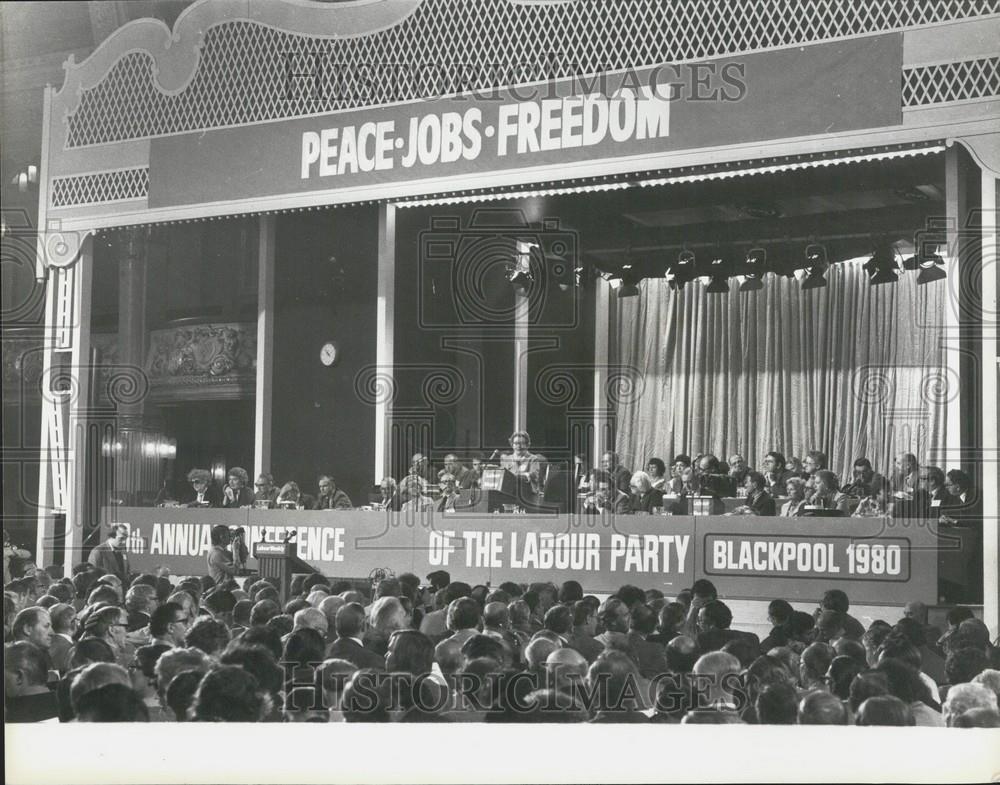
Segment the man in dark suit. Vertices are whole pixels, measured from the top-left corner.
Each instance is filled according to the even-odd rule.
[[[365,619],[364,607],[357,603],[348,603],[338,610],[335,619],[337,638],[330,646],[327,652],[327,658],[347,660],[359,668],[372,668],[378,670],[385,670],[385,659],[364,646],[362,639]]]
[[[749,514],[761,516],[774,516],[776,512],[776,507],[773,497],[766,491],[766,481],[763,475],[757,472],[751,471],[746,475],[745,486],[747,490],[747,502],[746,506],[749,510]]]
[[[346,509],[348,510],[353,508],[352,502],[346,493],[338,488],[333,478],[325,475],[319,478],[318,483],[319,493],[311,509],[319,510],[330,509]]]
[[[630,485],[632,474],[631,470],[621,465],[617,453],[608,451],[604,453],[601,458],[601,469],[605,475],[609,478],[613,485],[617,490],[627,494],[630,489]]]
[[[90,564],[118,577],[126,585],[129,572],[128,557],[125,549],[128,536],[128,527],[123,524],[117,524],[112,526],[107,540],[94,547],[89,554],[88,560]]]
[[[604,651],[604,645],[594,638],[597,627],[597,614],[590,602],[578,601],[573,604],[573,627],[571,632],[566,636],[567,646],[579,652],[586,659],[588,663],[592,663]]]
[[[229,470],[227,477],[227,485],[223,493],[223,507],[229,508],[252,507],[255,499],[254,492],[248,487],[249,479],[247,471],[240,467],[234,467]]]
[[[665,652],[665,647],[661,644],[648,641],[647,637],[655,632],[658,615],[648,605],[638,604],[631,609],[629,616],[629,626],[628,639],[639,666],[640,674],[645,678],[652,679],[668,671]]]
[[[458,457],[454,454],[447,454],[444,459],[444,468],[438,472],[438,482],[440,483],[443,479],[444,475],[449,474],[453,477],[457,488],[469,489],[473,480],[471,471],[459,462]]]
[[[724,645],[730,641],[741,637],[749,639],[759,650],[759,637],[754,633],[735,630],[730,629],[732,614],[729,608],[721,601],[716,599],[709,602],[699,609],[697,620],[698,631],[697,642],[700,651],[705,652],[721,650]]]
[[[945,487],[945,473],[937,466],[920,466],[918,478],[919,488],[916,494],[920,501],[920,506],[923,517],[936,519],[942,515],[951,497]]]

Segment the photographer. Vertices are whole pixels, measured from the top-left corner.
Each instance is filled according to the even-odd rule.
[[[223,525],[212,526],[211,535],[212,547],[207,556],[208,575],[214,580],[216,586],[233,581],[237,569],[231,552],[226,548],[232,540],[232,536],[228,527]]]

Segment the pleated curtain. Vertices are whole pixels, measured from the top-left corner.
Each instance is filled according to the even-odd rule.
[[[897,283],[871,287],[860,262],[833,264],[827,274],[827,288],[802,291],[798,280],[769,276],[762,290],[742,294],[733,279],[729,294],[710,294],[697,281],[674,293],[663,279],[643,280],[639,297],[612,299],[612,361],[641,375],[644,383],[616,402],[616,446],[626,466],[641,468],[655,455],[668,463],[674,454],[711,452],[722,458],[740,452],[755,468],[772,448],[801,458],[811,448],[827,452],[832,469],[845,478],[856,457],[867,456],[879,472],[890,471],[894,454],[913,451],[922,462],[939,458],[945,443],[945,406],[957,393],[957,381],[945,371],[941,339],[947,280],[917,286],[915,273],[902,273]]]

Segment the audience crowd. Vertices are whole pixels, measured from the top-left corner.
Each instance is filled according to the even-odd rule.
[[[177,579],[149,573],[122,579],[90,564],[80,564],[72,576],[56,579],[46,572],[8,582],[4,597],[5,722],[529,722],[791,724],[999,727],[1000,655],[985,625],[964,607],[950,609],[944,631],[929,624],[926,606],[911,602],[898,617],[862,625],[852,614],[844,591],[827,591],[816,609],[801,609],[779,598],[768,604],[768,632],[763,638],[736,625],[730,608],[706,579],[668,599],[658,590],[626,585],[604,600],[585,594],[577,582],[470,586],[435,571],[423,582],[412,573],[384,578],[371,587],[318,575],[296,576],[284,604],[274,583],[254,578],[216,582],[208,576]]]

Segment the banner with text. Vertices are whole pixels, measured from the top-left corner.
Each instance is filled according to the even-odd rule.
[[[937,536],[929,522],[896,522],[879,519],[790,519],[745,517],[631,516],[519,516],[379,513],[359,511],[286,511],[107,508],[108,520],[126,524],[130,531],[128,544],[132,569],[149,572],[164,567],[176,575],[205,575],[212,525],[244,526],[248,545],[261,541],[278,542],[293,531],[298,556],[331,578],[366,578],[377,570],[414,573],[422,578],[433,570],[446,569],[455,580],[496,585],[505,580],[520,582],[578,580],[588,593],[610,593],[625,583],[659,589],[670,597],[699,578],[712,579],[722,596],[745,599],[818,599],[828,588],[843,588],[855,603],[900,604],[916,599],[934,603],[937,593]]]
[[[569,163],[892,126],[902,122],[901,89],[902,35],[888,34],[711,60],[565,78],[537,84],[461,94],[445,99],[425,100],[155,138],[150,141],[149,207],[155,208],[282,195],[541,166],[556,167]],[[322,60],[309,60],[307,65],[288,68],[289,90],[331,89]]]

